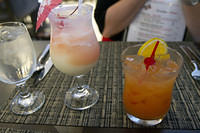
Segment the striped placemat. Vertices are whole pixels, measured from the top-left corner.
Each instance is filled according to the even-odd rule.
[[[137,43],[119,42],[104,42],[100,43],[101,47],[101,55],[98,63],[85,77],[85,82],[91,86],[95,87],[98,91],[100,95],[100,98],[97,104],[91,108],[83,111],[75,111],[68,108],[64,105],[64,98],[66,90],[74,85],[74,78],[61,73],[54,67],[51,70],[42,82],[36,87],[30,87],[34,90],[40,90],[44,92],[46,96],[46,100],[44,106],[38,111],[33,114],[26,116],[15,115],[10,110],[11,99],[16,95],[16,91],[14,91],[7,102],[0,106],[0,123],[32,124],[64,126],[75,126],[98,127],[111,127],[134,128],[138,128],[142,127],[133,123],[128,119],[124,110],[123,109],[122,95],[123,87],[123,83],[122,66],[120,60],[120,55],[126,47],[136,44]],[[198,52],[193,43],[185,42],[172,42],[168,45],[178,50],[184,56],[184,64],[180,74],[176,81],[173,92],[173,97],[170,110],[161,124],[153,127],[154,128],[179,129],[200,129],[200,83],[191,77],[190,72],[194,69],[189,59],[179,47],[181,45],[187,45]],[[33,79],[31,79],[26,85],[31,86]]]

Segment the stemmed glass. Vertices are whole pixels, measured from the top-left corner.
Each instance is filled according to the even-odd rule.
[[[41,108],[41,107],[44,103],[45,99],[45,97],[43,93],[38,91],[29,92],[27,87],[25,87],[25,84],[27,80],[31,77],[36,68],[36,55],[34,47],[32,41],[28,32],[24,24],[19,22],[7,22],[5,23],[0,23],[0,81],[1,81],[8,84],[16,84],[16,85],[19,90],[19,92],[14,98],[11,105],[11,109],[15,114],[26,115],[31,114]]]
[[[55,66],[58,70],[68,75],[76,77],[77,86],[72,88],[68,89],[65,96],[65,102],[66,106],[72,109],[77,110],[83,110],[88,108],[94,105],[98,101],[99,97],[98,91],[96,89],[92,88],[87,85],[81,85],[82,79],[83,75],[90,71],[96,64],[98,60],[100,52],[100,48],[95,35],[92,25],[92,6],[85,4],[81,4],[77,11],[77,6],[73,5],[60,5],[54,9],[52,11],[49,15],[49,19],[51,24],[51,32],[50,51],[50,55]]]

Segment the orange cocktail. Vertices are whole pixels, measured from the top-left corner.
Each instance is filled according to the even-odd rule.
[[[124,72],[125,76],[125,81],[124,85],[123,98],[124,107],[126,111],[129,118],[133,121],[139,124],[146,125],[155,125],[161,122],[163,118],[168,111],[169,110],[172,96],[172,90],[182,62],[182,58],[177,52],[177,55],[173,55],[176,51],[168,48],[169,54],[172,53],[168,59],[158,59],[155,64],[150,66],[147,71],[144,62],[144,58],[146,57],[135,55],[138,54],[133,51],[137,51],[140,46],[138,46],[134,46],[127,49],[125,51],[122,55],[123,67]]]

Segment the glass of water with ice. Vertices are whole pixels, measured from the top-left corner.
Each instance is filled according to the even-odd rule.
[[[19,22],[7,22],[5,23],[0,23],[0,81],[1,81],[8,84],[15,84],[19,88],[19,92],[14,98],[11,105],[11,109],[15,114],[26,115],[31,114],[41,108],[44,103],[45,99],[43,92],[35,91],[31,92],[30,93],[25,85],[26,81],[31,77],[34,72],[36,68],[36,54],[32,41],[28,32],[24,24]]]

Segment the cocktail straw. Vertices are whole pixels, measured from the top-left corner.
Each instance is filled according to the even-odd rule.
[[[78,3],[78,13],[80,13],[80,10],[83,0],[79,0]]]
[[[76,11],[78,8],[78,15],[80,12],[81,5],[83,1],[84,0],[79,0],[78,2],[78,6],[73,10],[74,11],[70,13],[69,16],[73,15]]]

